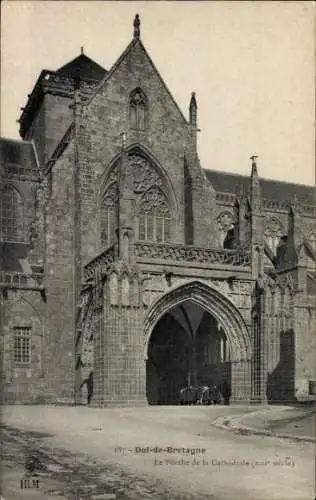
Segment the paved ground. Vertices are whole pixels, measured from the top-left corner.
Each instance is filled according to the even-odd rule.
[[[315,412],[313,407],[291,407],[269,406],[256,412],[239,415],[230,418],[222,417],[216,420],[217,426],[235,430],[236,432],[249,431],[248,433],[256,432],[257,435],[268,434],[280,437],[286,437],[291,439],[304,440],[316,443],[315,420]]]
[[[302,437],[309,437],[315,439],[316,435],[315,428],[315,414],[308,414],[306,415],[302,415],[292,416],[282,422],[271,423],[268,428],[272,431]]]
[[[274,438],[243,435],[215,428],[212,424],[216,419],[258,411],[256,407],[153,407],[133,409],[98,409],[83,407],[55,407],[16,406],[2,408],[2,439],[4,443],[4,458],[2,466],[2,497],[6,500],[32,499],[51,500],[69,499],[74,500],[86,499],[149,500],[224,500],[228,499],[259,500],[305,500],[314,498],[314,444]],[[25,460],[31,456],[37,457],[37,476],[25,476]],[[264,411],[271,416],[275,410],[259,407]],[[32,487],[21,489],[21,478],[26,481],[22,485]]]

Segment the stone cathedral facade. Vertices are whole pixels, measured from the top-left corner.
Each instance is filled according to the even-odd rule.
[[[194,92],[188,106],[188,118],[183,114],[168,89],[140,39],[140,21],[136,15],[133,39],[108,72],[83,54],[56,71],[42,70],[19,119],[21,140],[1,139],[0,200],[0,318],[2,365],[1,377],[3,401],[9,403],[84,403],[88,394],[90,404],[100,406],[117,405],[176,404],[181,386],[188,384],[230,384],[234,401],[289,401],[309,398],[315,383],[315,356],[316,210],[314,187],[261,179],[255,155],[249,165],[249,177],[207,169],[210,165],[201,166],[197,151],[198,107]]]

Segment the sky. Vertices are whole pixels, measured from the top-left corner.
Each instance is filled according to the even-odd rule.
[[[199,127],[198,150],[203,168],[249,174],[252,154],[258,155],[258,171],[262,177],[306,184],[314,184],[315,166],[315,56],[314,2],[257,1],[253,2],[169,1],[116,2],[87,0],[73,1],[4,0],[1,5],[1,137],[19,138],[17,118],[42,69],[55,70],[79,55],[82,45],[86,54],[107,69],[111,67],[132,39],[134,15],[139,12],[141,23],[141,39],[168,87],[187,118],[191,92],[195,90],[198,104],[198,123]]]

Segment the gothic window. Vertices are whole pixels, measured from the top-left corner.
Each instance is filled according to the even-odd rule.
[[[276,255],[277,247],[281,238],[284,234],[284,230],[283,226],[279,220],[275,217],[272,217],[266,221],[265,222],[265,233],[264,231],[265,240],[272,252],[275,257]]]
[[[170,216],[169,212],[168,201],[164,193],[160,188],[153,186],[142,196],[138,216],[138,236],[139,240],[165,242],[170,240]]]
[[[217,218],[217,224],[219,235],[219,243],[222,248],[224,248],[224,244],[226,240],[227,242],[227,237],[233,232],[234,226],[233,221],[234,223],[234,218],[232,214],[230,212],[226,211],[220,214]]]
[[[106,192],[103,197],[101,209],[101,243],[102,247],[106,247],[114,243],[115,239],[115,232],[117,224],[118,210],[118,195],[117,191],[118,189],[116,184],[113,184]]]
[[[137,88],[132,93],[130,99],[130,125],[132,129],[144,131],[146,127],[146,117],[147,107],[146,98],[144,94],[141,89]]]
[[[14,362],[18,364],[31,364],[31,327],[15,327],[14,330]]]
[[[21,196],[15,188],[11,186],[7,186],[2,193],[0,193],[0,241],[9,241],[20,242],[24,241],[23,212],[23,206]]]

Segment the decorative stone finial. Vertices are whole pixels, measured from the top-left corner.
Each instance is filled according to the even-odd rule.
[[[256,165],[256,159],[259,157],[257,155],[253,155],[249,158],[252,160],[252,165]]]
[[[80,51],[82,56],[84,53],[84,48],[85,47],[81,46],[81,50]]]
[[[134,39],[139,39],[140,37],[140,19],[138,14],[136,14],[134,20],[133,27],[134,25],[134,36],[133,34]]]

